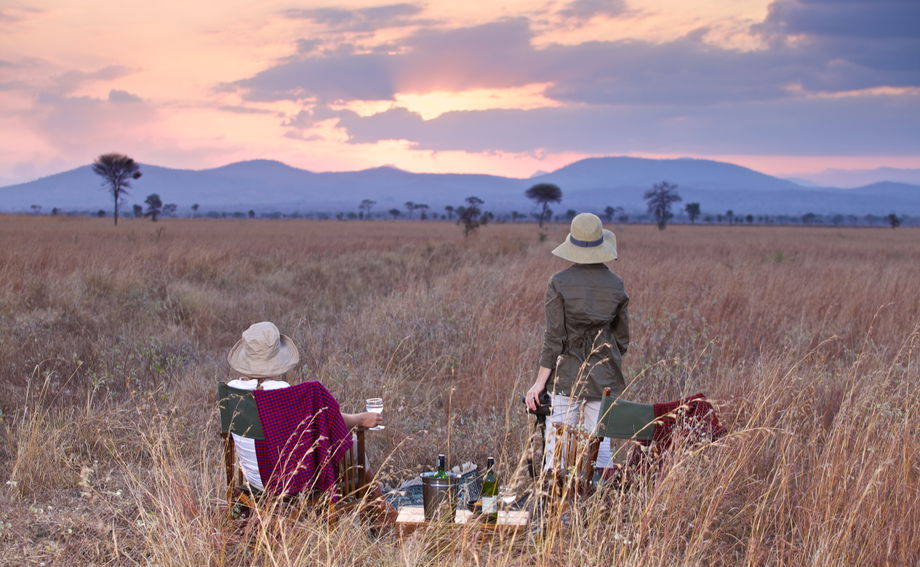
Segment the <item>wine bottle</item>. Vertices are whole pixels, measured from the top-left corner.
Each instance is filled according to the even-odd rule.
[[[485,475],[482,482],[481,496],[482,502],[482,512],[484,521],[488,523],[496,523],[498,518],[498,502],[499,484],[497,476],[494,469],[495,462],[493,457],[488,457],[487,462]]]
[[[446,458],[444,454],[438,455],[437,470],[436,475],[435,473],[434,478],[442,479],[443,478],[447,478],[446,465]]]

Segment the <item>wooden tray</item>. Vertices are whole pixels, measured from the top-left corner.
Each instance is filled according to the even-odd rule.
[[[472,512],[465,510],[456,510],[453,526],[459,529],[475,529],[486,532],[513,533],[527,528],[530,522],[529,512],[524,510],[506,511],[499,512],[497,523],[486,523],[479,517],[474,516]],[[430,523],[424,520],[424,510],[422,506],[407,506],[400,508],[396,522],[398,538],[403,538],[419,529],[427,528]]]

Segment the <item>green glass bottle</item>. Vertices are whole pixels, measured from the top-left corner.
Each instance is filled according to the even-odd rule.
[[[442,454],[438,455],[437,471],[433,478],[447,478],[446,465],[446,459],[445,455]]]
[[[498,478],[495,472],[494,467],[495,462],[493,457],[488,457],[486,468],[486,472],[483,478],[481,492],[483,520],[488,523],[496,523],[498,518],[498,501],[499,485]]]

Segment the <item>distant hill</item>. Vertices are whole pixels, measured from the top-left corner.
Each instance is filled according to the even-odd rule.
[[[654,183],[666,180],[684,187],[699,189],[755,191],[776,191],[802,189],[797,184],[729,163],[689,158],[658,160],[622,157],[584,159],[534,179],[535,182],[551,182],[578,190],[614,187],[635,187],[648,188]]]
[[[135,182],[124,202],[125,213],[151,193],[158,193],[165,202],[178,204],[180,214],[187,214],[194,203],[199,203],[201,211],[314,212],[355,211],[362,199],[376,200],[375,213],[402,206],[407,200],[427,204],[435,211],[442,212],[445,205],[460,205],[467,196],[475,195],[484,200],[489,210],[531,212],[535,206],[522,195],[529,186],[542,182],[557,183],[563,190],[564,202],[551,206],[557,213],[569,209],[598,211],[607,206],[623,206],[628,212],[645,209],[642,193],[663,179],[676,184],[684,202],[700,202],[704,213],[723,213],[729,209],[741,214],[801,214],[806,212],[856,214],[920,214],[920,186],[901,183],[877,183],[854,189],[805,186],[729,163],[694,159],[659,160],[624,157],[584,159],[552,172],[524,179],[477,174],[419,174],[388,167],[348,172],[312,172],[269,160],[244,161],[206,170],[175,169],[142,164],[143,177]],[[32,204],[41,206],[46,213],[55,207],[65,211],[92,211],[111,208],[110,197],[101,186],[101,180],[88,165],[26,183],[0,187],[0,211],[27,212]]]
[[[829,169],[819,173],[799,176],[811,184],[847,188],[854,188],[884,182],[891,182],[920,185],[920,169],[906,169],[885,167],[875,169],[861,170]],[[792,181],[799,182],[793,178]]]

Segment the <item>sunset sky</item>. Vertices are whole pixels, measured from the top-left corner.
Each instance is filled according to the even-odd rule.
[[[488,0],[405,2],[199,0],[195,1],[0,0],[0,185],[24,181],[89,163],[100,153],[118,150],[144,163],[199,169],[246,159],[269,158],[314,171],[339,171],[390,165],[417,172],[477,172],[524,177],[590,156],[701,157],[729,161],[774,174],[800,174],[831,168],[920,167],[920,3],[916,0],[558,0]]]

